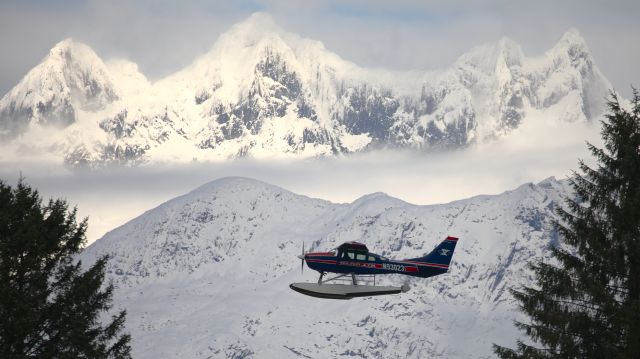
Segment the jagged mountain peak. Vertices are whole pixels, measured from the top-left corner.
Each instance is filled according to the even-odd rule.
[[[593,57],[586,42],[578,30],[573,27],[565,32],[555,45],[547,52],[547,55],[560,59],[568,59],[568,64],[570,64],[574,67],[578,68],[584,66],[580,64],[587,63],[589,68],[593,62]]]
[[[571,121],[578,121],[584,119],[593,119],[599,116],[604,112],[607,93],[612,88],[611,84],[598,68],[585,40],[574,27],[566,31],[554,47],[547,51],[545,55],[531,61],[537,66],[552,74],[540,97],[547,97],[543,102],[557,102],[559,98],[559,92],[564,91],[571,94],[571,90],[576,90],[573,96],[565,96],[565,101],[562,106],[578,104],[582,110],[578,115],[570,114],[564,115]]]
[[[0,100],[0,131],[12,135],[20,134],[33,124],[63,128],[77,121],[78,110],[89,111],[98,111],[103,109],[109,104],[118,99],[118,95],[106,65],[89,46],[70,39],[65,39],[54,46],[40,64],[30,70],[24,78]]]
[[[84,64],[90,64],[101,63],[102,61],[91,47],[81,42],[79,42],[71,38],[67,38],[55,44],[49,51],[48,57],[45,61],[49,59],[54,60],[59,60],[64,62],[73,61]]]
[[[93,49],[87,45],[69,38],[55,44],[50,50],[47,56],[23,78],[21,82],[12,89],[2,100],[13,97],[27,96],[37,91],[36,95],[44,91],[60,91],[64,92],[74,89],[84,91],[98,91],[102,89],[87,89],[87,84],[83,84],[78,77],[84,76],[103,83],[94,84],[105,87],[104,91],[111,91],[111,83],[106,65]],[[108,94],[113,98],[116,94]],[[62,86],[57,89],[55,85]]]
[[[504,37],[498,41],[497,47],[499,56],[502,56],[503,59],[508,66],[521,66],[524,58],[524,54],[520,45],[515,41],[507,37]]]
[[[247,45],[248,42],[257,41],[265,37],[285,34],[285,30],[277,24],[274,18],[270,14],[262,12],[255,12],[246,19],[233,25],[228,31],[221,35],[221,37],[230,37],[236,40],[242,40],[243,45]]]
[[[215,44],[231,42],[238,46],[253,46],[260,45],[264,47],[277,47],[285,45],[289,47],[297,53],[303,50],[311,47],[317,50],[326,50],[322,42],[320,41],[303,37],[280,26],[270,14],[262,12],[256,12],[243,21],[232,26],[229,30],[222,34]]]
[[[278,25],[270,15],[265,13],[255,13],[245,20],[232,26],[229,30],[221,34],[208,52],[200,56],[189,66],[181,71],[158,82],[160,88],[172,90],[178,81],[190,92],[195,91],[200,98],[210,98],[216,91],[216,97],[222,104],[237,101],[251,91],[248,88],[254,85],[257,68],[261,62],[276,60],[286,65],[288,71],[301,75],[301,61],[304,57],[305,50],[324,51],[323,45],[316,41],[303,38],[297,35],[286,31]],[[192,100],[194,94],[188,93],[188,101]],[[219,105],[217,100],[214,106]]]
[[[313,40],[304,39],[297,35],[286,31],[276,23],[272,16],[266,13],[259,12],[253,14],[246,19],[234,25],[228,30],[220,35],[209,52],[196,61],[219,61],[232,56],[236,62],[252,61],[253,59],[246,55],[264,52],[265,47],[277,51],[286,51],[291,49],[296,42],[313,41]],[[245,57],[237,58],[238,55],[245,55]]]
[[[46,72],[46,75],[60,77],[60,81],[64,81],[67,86],[72,90],[76,90],[84,92],[85,97],[93,95],[97,92],[102,91],[113,91],[113,86],[107,66],[91,47],[83,43],[67,38],[53,46],[48,54],[36,68]],[[115,93],[109,93],[108,96],[115,98]],[[42,74],[37,72],[33,75],[39,75],[42,79]],[[101,88],[91,88],[92,86]]]
[[[567,30],[560,38],[555,46],[557,47],[561,46],[568,47],[580,47],[588,51],[588,47],[586,41],[580,33],[578,29],[572,27]]]
[[[249,69],[266,56],[270,54],[275,54],[283,58],[293,66],[298,67],[298,72],[303,72],[300,67],[316,66],[320,64],[335,67],[352,67],[353,65],[336,54],[329,51],[321,41],[303,37],[287,30],[278,25],[273,17],[266,13],[259,12],[253,14],[243,21],[234,25],[227,31],[220,35],[209,52],[197,59],[196,63],[202,64],[211,63],[207,66],[230,67],[229,62],[236,63],[236,70],[243,64],[247,64]]]
[[[565,32],[558,41],[547,53],[547,55],[567,62],[567,64],[582,71],[586,70],[590,71],[593,64],[594,60],[585,40],[581,35],[578,30],[574,28],[571,28]]]
[[[0,103],[0,131],[14,136],[31,123],[49,122],[69,126],[79,116],[98,123],[83,127],[84,132],[62,133],[48,147],[59,149],[65,162],[74,165],[140,164],[157,161],[214,160],[247,156],[258,158],[330,156],[387,147],[421,150],[457,148],[507,135],[521,124],[530,113],[550,110],[551,116],[561,121],[585,121],[602,114],[602,99],[610,85],[597,68],[577,32],[569,31],[557,45],[542,56],[531,58],[525,57],[520,46],[508,38],[476,47],[460,57],[452,67],[438,71],[406,72],[362,68],[327,50],[321,43],[283,30],[267,13],[256,13],[221,35],[210,50],[187,67],[153,84],[149,83],[134,64],[126,61],[106,66],[89,47],[69,39],[57,44],[43,63],[35,68]],[[25,142],[41,142],[27,136]]]
[[[457,66],[466,66],[477,67],[488,73],[494,72],[499,61],[504,62],[508,67],[522,65],[524,54],[519,44],[513,40],[507,37],[502,37],[499,41],[477,46],[466,53],[460,56],[456,62]]]

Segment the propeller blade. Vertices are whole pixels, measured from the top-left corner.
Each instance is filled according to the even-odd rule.
[[[301,258],[301,274],[303,274],[304,270],[304,258],[305,254],[304,247],[304,241],[303,243],[302,250],[302,254],[300,258]]]

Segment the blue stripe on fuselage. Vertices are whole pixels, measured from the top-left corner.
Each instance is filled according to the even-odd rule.
[[[383,261],[378,258],[376,261],[341,260],[341,261],[335,256],[310,256],[306,255],[305,260],[309,268],[321,272],[328,272],[344,274],[389,274],[393,273],[426,278],[448,272],[448,267],[437,264],[423,262],[389,261]]]

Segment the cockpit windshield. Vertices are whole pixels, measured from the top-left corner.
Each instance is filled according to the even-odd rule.
[[[344,251],[342,257],[344,259],[355,259],[355,253],[351,251]]]

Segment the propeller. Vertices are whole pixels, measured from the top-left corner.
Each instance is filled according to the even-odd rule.
[[[301,273],[305,272],[304,271],[304,262],[305,252],[304,241],[303,243],[302,250],[302,254],[298,256],[301,260]]]

